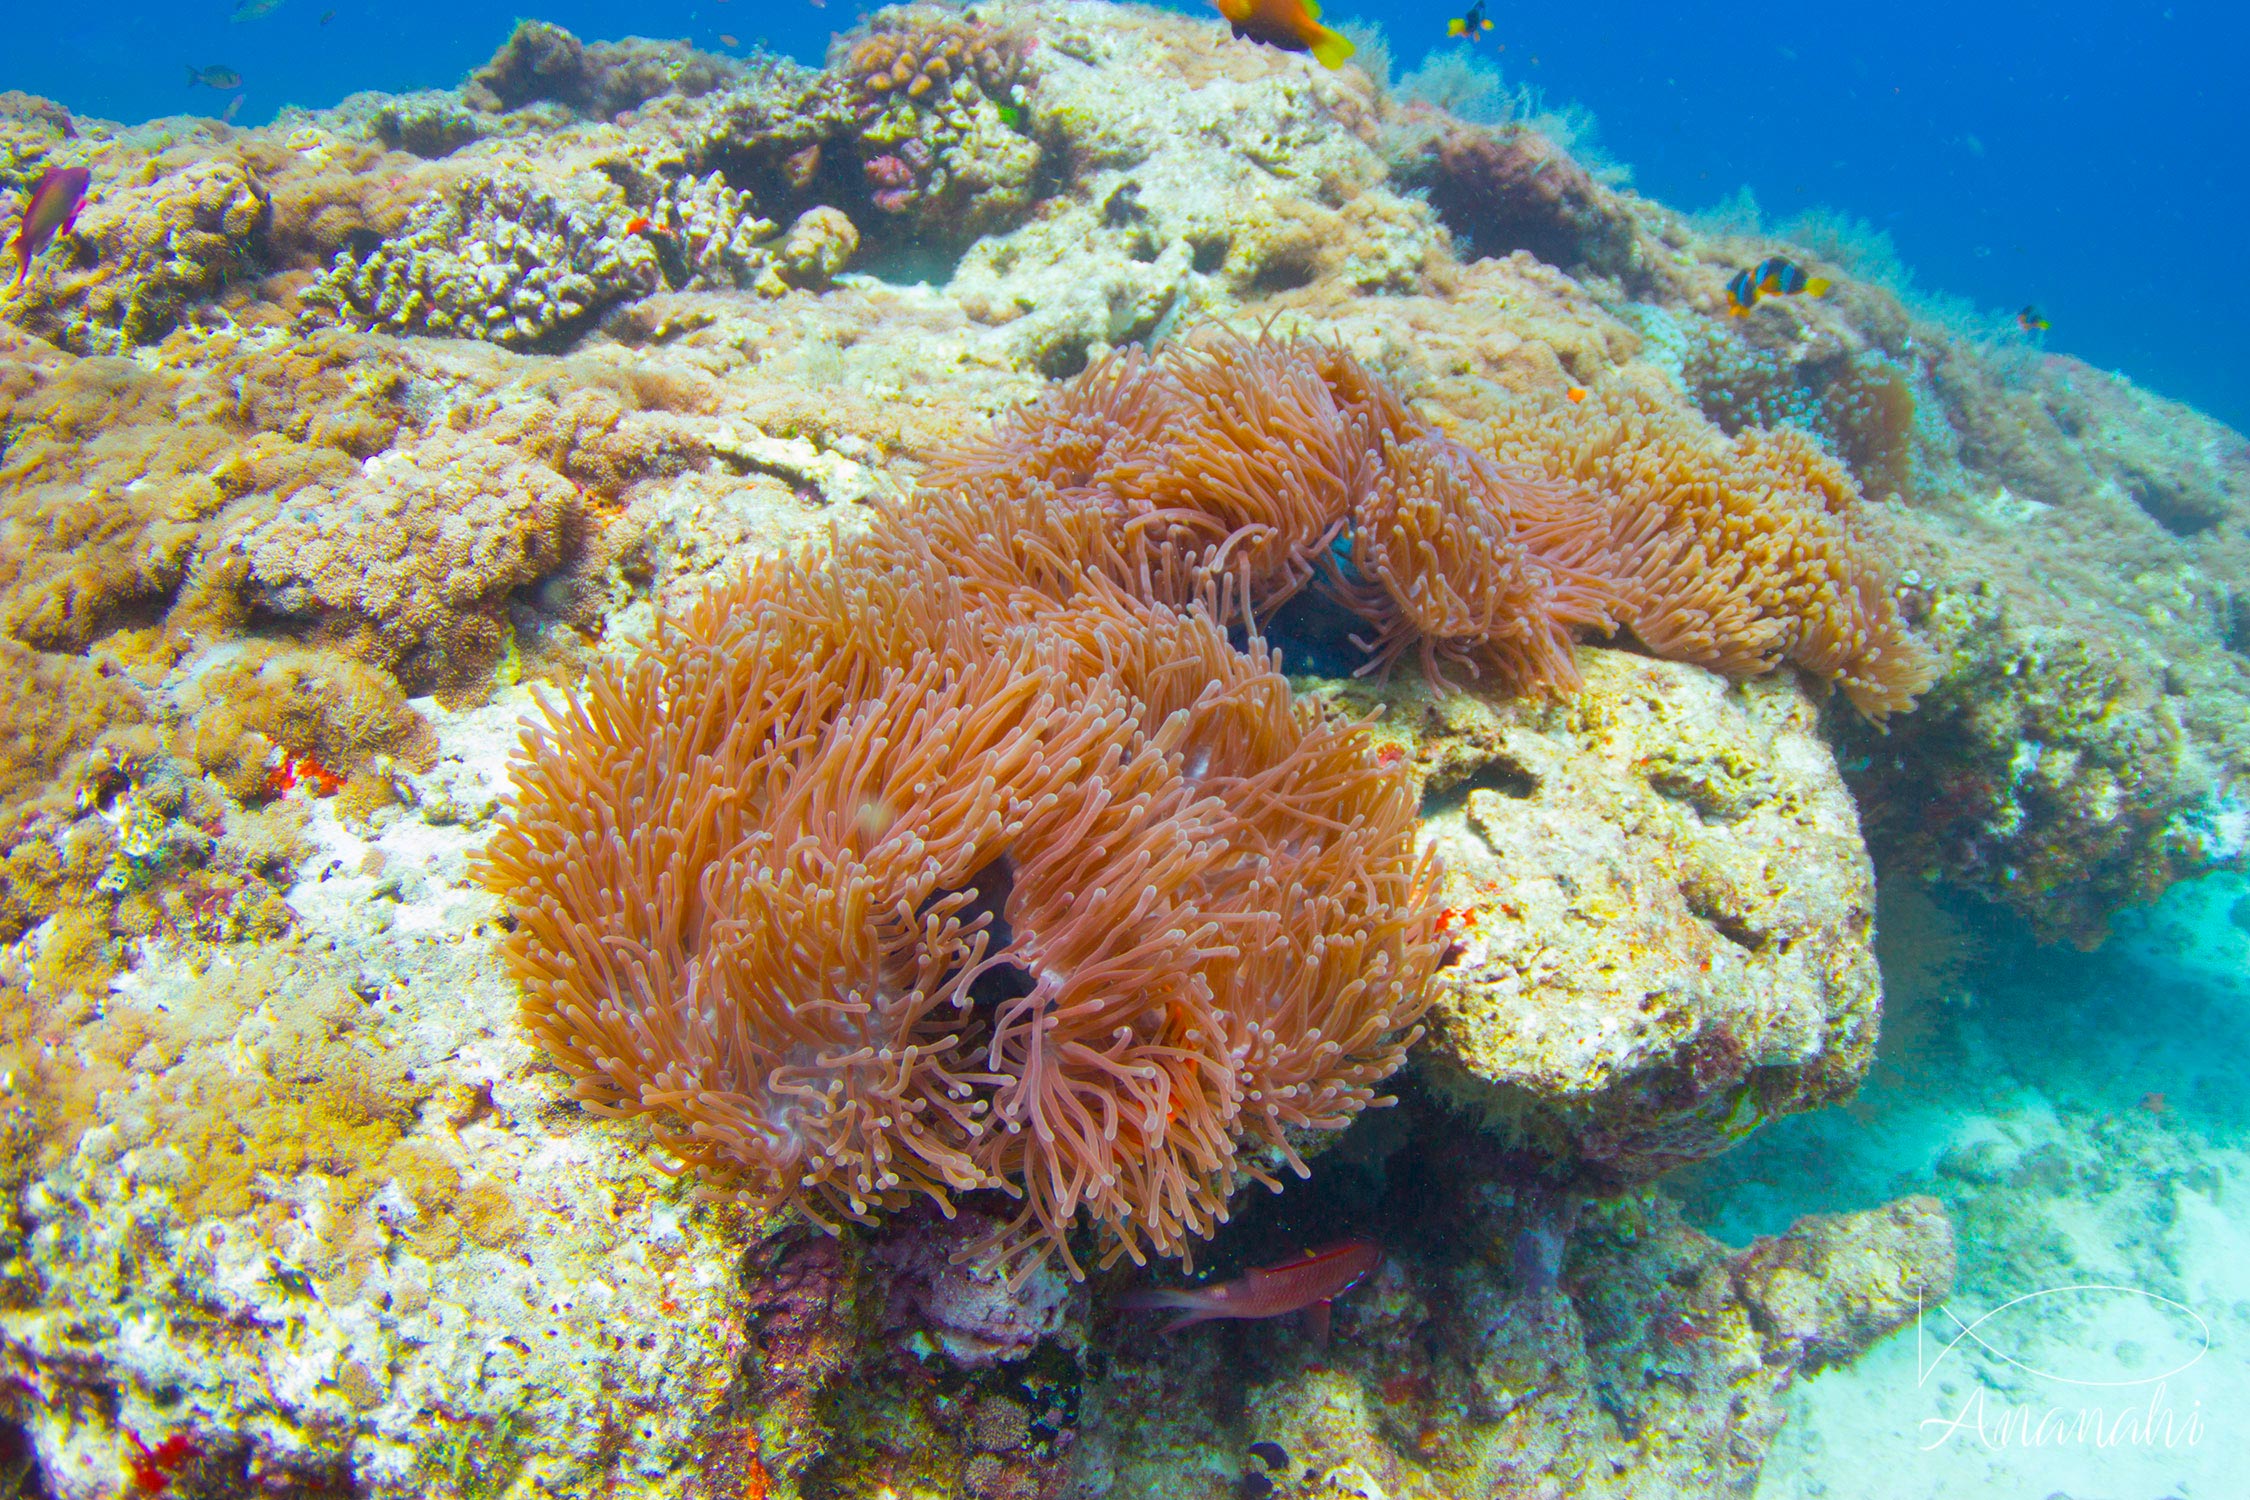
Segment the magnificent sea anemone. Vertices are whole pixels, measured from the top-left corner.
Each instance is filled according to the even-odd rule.
[[[486,874],[517,907],[509,953],[524,984],[527,1023],[596,1110],[652,1116],[682,1155],[735,1192],[831,1221],[987,1189],[1021,1201],[993,1249],[1026,1263],[1055,1250],[1076,1270],[1068,1234],[1081,1213],[1099,1229],[1105,1256],[1183,1253],[1222,1218],[1237,1181],[1301,1167],[1297,1138],[1344,1127],[1400,1062],[1438,955],[1431,867],[1415,853],[1413,790],[1376,761],[1360,727],[1294,702],[1274,658],[1233,648],[1206,611],[1149,604],[1088,573],[1066,600],[1026,587],[969,589],[933,561],[905,562],[890,538],[760,567],[660,629],[633,660],[605,667],[525,750],[511,814],[486,853]]]

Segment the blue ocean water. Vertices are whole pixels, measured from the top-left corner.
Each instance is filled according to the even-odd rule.
[[[1921,286],[2006,312],[2033,302],[2053,321],[2049,347],[2125,373],[2145,385],[2250,429],[2250,308],[2236,272],[2250,224],[2250,99],[2238,71],[2250,48],[2250,14],[2212,0],[2065,6],[1904,3],[1856,10],[1690,5],[1490,7],[1495,26],[1482,48],[1517,83],[1593,110],[1606,148],[1650,195],[1680,208],[1704,208],[1748,185],[1771,223],[1816,206],[1843,211],[1890,235]],[[219,95],[186,82],[187,68],[224,64],[245,77],[242,123],[258,123],[283,104],[328,105],[356,90],[448,86],[493,51],[524,7],[487,0],[285,0],[261,18],[230,22],[227,0],[195,0],[191,5],[12,6],[5,85],[53,97],[79,112],[126,121],[223,109]],[[588,37],[684,37],[717,49],[724,35],[813,61],[859,13],[844,0],[664,0],[627,6],[593,0],[551,0],[536,13]],[[1444,38],[1445,6],[1363,1],[1331,10],[1383,25],[1402,69]]]

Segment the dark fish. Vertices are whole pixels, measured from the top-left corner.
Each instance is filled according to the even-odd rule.
[[[219,91],[239,90],[244,81],[239,72],[227,66],[213,64],[200,69],[192,67],[187,68],[188,86],[203,85]]]
[[[318,19],[317,25],[326,26],[334,19],[337,13],[336,9],[330,9],[323,12]]]
[[[1325,1247],[1272,1267],[1251,1269],[1243,1278],[1216,1286],[1179,1290],[1146,1290],[1129,1295],[1122,1304],[1128,1308],[1163,1308],[1183,1310],[1184,1315],[1163,1327],[1166,1335],[1201,1321],[1217,1319],[1260,1319],[1302,1312],[1315,1342],[1326,1344],[1331,1301],[1357,1283],[1380,1264],[1384,1251],[1376,1242],[1361,1239]]]
[[[259,18],[269,14],[281,4],[283,0],[239,0],[230,13],[230,21],[239,22]]]
[[[1260,1460],[1270,1471],[1280,1472],[1288,1468],[1290,1461],[1287,1452],[1280,1444],[1270,1441],[1261,1441],[1250,1444],[1249,1453]]]
[[[1493,23],[1486,17],[1486,0],[1475,0],[1464,16],[1448,19],[1447,32],[1449,37],[1460,38],[1465,37],[1473,44],[1481,33],[1492,29]]]
[[[1213,0],[1223,16],[1229,21],[1234,36],[1295,52],[1309,52],[1327,68],[1338,68],[1353,55],[1356,46],[1340,34],[1319,24],[1320,8],[1316,0]]]
[[[1832,284],[1828,279],[1810,276],[1792,261],[1780,256],[1772,256],[1762,261],[1753,269],[1738,273],[1727,282],[1728,310],[1732,316],[1746,315],[1762,296],[1793,295],[1800,294],[1817,297],[1825,293]]]
[[[13,245],[19,258],[19,271],[14,283],[19,288],[27,278],[31,261],[61,234],[71,229],[92,180],[89,168],[50,168],[27,196]]]

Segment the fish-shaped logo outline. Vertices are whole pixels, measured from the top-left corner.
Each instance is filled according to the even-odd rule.
[[[2144,1289],[2108,1283],[2080,1283],[2037,1290],[2014,1297],[1967,1322],[1942,1303],[1940,1308],[1959,1330],[1939,1347],[1934,1357],[1926,1357],[1925,1316],[1920,1287],[1916,1289],[1917,1314],[1916,1319],[1917,1387],[1923,1386],[1964,1341],[1972,1341],[1993,1358],[2033,1376],[2062,1384],[2097,1389],[2118,1389],[2151,1384],[2169,1379],[2193,1367],[2213,1346],[2210,1324],[2186,1303]],[[2057,1374],[2000,1350],[1977,1331],[2013,1309],[2046,1298],[2083,1292],[2118,1293],[2175,1308],[2192,1320],[2199,1331],[2201,1346],[2183,1362],[2158,1373],[2119,1380],[2094,1380]]]

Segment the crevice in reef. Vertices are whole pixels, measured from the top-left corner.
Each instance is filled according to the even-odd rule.
[[[1491,791],[1512,799],[1527,800],[1537,796],[1541,786],[1540,778],[1530,767],[1503,752],[1487,761],[1468,777],[1435,790],[1425,789],[1422,804],[1422,817],[1429,818],[1465,809],[1470,794],[1479,791]]]

